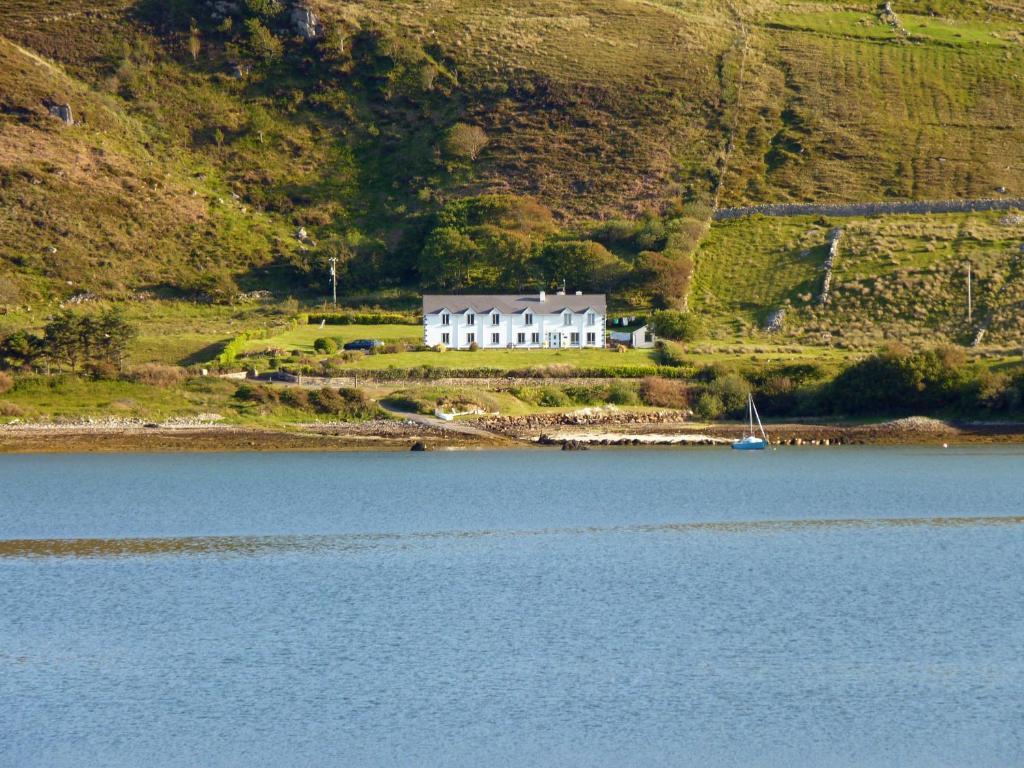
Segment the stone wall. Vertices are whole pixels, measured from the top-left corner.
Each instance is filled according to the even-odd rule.
[[[967,200],[961,199],[925,201],[858,203],[836,204],[771,204],[719,209],[714,212],[713,219],[717,221],[733,220],[755,215],[779,217],[815,215],[834,216],[873,216],[877,215],[951,213],[997,210],[1024,209],[1024,198],[984,198]]]

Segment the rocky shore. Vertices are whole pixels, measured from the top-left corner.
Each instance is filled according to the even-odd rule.
[[[460,429],[425,418],[384,418],[361,422],[315,422],[272,427],[226,424],[216,413],[169,419],[159,423],[123,418],[82,419],[0,425],[0,452],[265,451],[409,450],[416,444],[420,450],[499,448],[541,446],[580,448],[606,446],[724,446],[743,435],[744,424],[689,422],[677,411],[622,411],[612,407],[582,409],[567,413],[485,417],[455,423]],[[1007,443],[1024,442],[1024,424],[1003,422],[950,422],[924,417],[913,417],[871,424],[784,423],[766,425],[773,445],[834,447],[843,445]]]

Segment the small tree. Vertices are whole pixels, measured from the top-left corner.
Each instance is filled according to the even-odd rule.
[[[190,27],[188,46],[190,55],[195,63],[198,59],[201,50],[201,40],[199,30],[193,21]]]
[[[283,44],[258,18],[251,18],[246,21],[246,27],[249,34],[248,47],[253,57],[267,65],[271,64],[279,60],[283,54]]]
[[[474,161],[488,142],[488,138],[485,132],[481,127],[462,123],[456,123],[447,130],[442,148],[449,157]]]
[[[692,342],[702,337],[704,331],[702,319],[696,314],[671,310],[661,310],[653,313],[650,322],[651,328],[655,334],[661,337],[674,340]]]

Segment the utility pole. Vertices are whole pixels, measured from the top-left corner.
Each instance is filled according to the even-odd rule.
[[[335,307],[337,306],[337,267],[338,257],[331,257],[327,260],[330,262],[330,272],[332,280],[332,302]]]
[[[973,309],[972,294],[972,269],[971,262],[968,261],[967,266],[967,307],[968,321],[972,322]]]

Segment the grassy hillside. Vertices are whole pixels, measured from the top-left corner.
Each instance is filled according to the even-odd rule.
[[[438,281],[428,246],[449,254],[464,245],[446,288],[528,286],[560,279],[551,263],[573,253],[590,266],[572,273],[576,287],[610,290],[618,300],[644,305],[671,281],[670,303],[683,300],[692,253],[714,204],[937,198],[1017,194],[1024,163],[1024,14],[1016,5],[928,0],[895,3],[895,17],[871,3],[699,0],[308,0],[322,26],[316,39],[304,39],[291,18],[292,0],[239,0],[225,17],[200,0],[7,0],[0,11],[0,307],[35,305],[37,317],[70,296],[231,300],[240,290],[271,290],[278,298],[323,296],[328,257],[341,259],[341,291],[361,293]],[[710,313],[717,334],[740,336],[787,300],[792,308],[784,333],[809,342],[828,334],[856,345],[887,335],[971,339],[983,322],[993,343],[1017,343],[1015,240],[1023,234],[996,215],[848,221],[831,305],[817,310],[802,297],[815,294],[828,222],[753,220],[713,226],[699,251],[690,305]],[[978,270],[979,322],[962,322],[959,269],[969,256]],[[66,126],[45,108],[51,102],[71,104],[77,123]],[[459,209],[453,201],[494,193],[482,206]],[[439,241],[430,234],[442,227],[459,230]]]
[[[715,224],[698,255],[692,306],[716,319],[715,331],[722,336],[754,334],[769,337],[761,331],[772,309],[787,308],[786,320],[779,335],[812,344],[832,343],[855,349],[870,349],[889,338],[922,345],[938,343],[971,343],[980,329],[986,328],[985,343],[997,345],[1019,345],[1024,337],[1024,284],[1021,245],[1024,241],[1024,218],[1017,214],[993,212],[936,216],[902,215],[873,219],[810,217],[778,219],[761,217]],[[838,225],[842,230],[828,304],[819,305],[829,231]],[[967,265],[969,261],[973,278],[973,318],[967,318]]]

